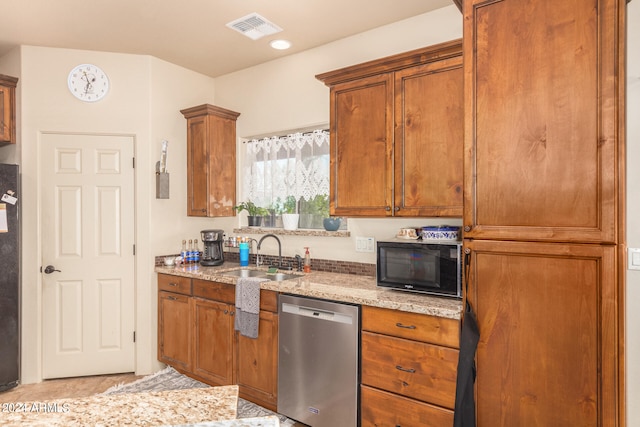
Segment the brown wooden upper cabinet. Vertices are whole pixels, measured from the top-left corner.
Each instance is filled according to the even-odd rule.
[[[625,6],[622,0],[576,0],[559,2],[506,0],[495,2],[469,0],[464,2],[465,42],[465,191],[464,238],[519,240],[616,243],[617,239],[617,208],[621,186],[619,153],[624,113],[622,109],[624,72],[624,35],[622,22]]]
[[[315,77],[330,87],[330,132],[331,136],[330,173],[330,210],[332,215],[365,216],[462,216],[463,152],[463,97],[462,44],[460,40],[445,43],[321,74]]]
[[[234,211],[236,188],[236,119],[241,114],[220,107],[206,104],[181,110],[187,121],[187,215],[207,217],[234,216]]]
[[[18,78],[8,76],[0,74],[0,145],[16,143],[15,136],[16,132],[15,127],[15,89],[17,85]]]

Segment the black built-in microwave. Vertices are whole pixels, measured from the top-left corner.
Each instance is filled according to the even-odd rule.
[[[381,287],[424,293],[434,295],[461,298],[462,269],[461,242],[455,241],[432,241],[391,239],[393,240],[377,241],[377,285]]]

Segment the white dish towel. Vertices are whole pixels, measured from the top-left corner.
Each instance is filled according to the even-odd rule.
[[[267,279],[255,277],[238,278],[236,285],[235,303],[236,309],[236,313],[234,321],[234,329],[239,331],[241,335],[251,338],[258,338],[258,333],[260,302],[260,282],[267,280]]]

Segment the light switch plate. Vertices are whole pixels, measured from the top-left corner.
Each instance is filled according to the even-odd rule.
[[[627,249],[628,253],[628,269],[633,270],[640,270],[640,248],[629,248]]]
[[[356,252],[374,252],[375,248],[375,244],[374,239],[373,237],[356,237]]]

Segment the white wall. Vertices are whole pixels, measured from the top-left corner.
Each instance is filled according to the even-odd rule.
[[[319,125],[329,125],[329,88],[315,78],[317,74],[379,58],[456,39],[462,38],[462,15],[456,7],[452,5],[438,10],[366,32],[319,47],[220,77],[216,79],[216,103],[241,113],[237,128],[239,137],[248,137]],[[352,238],[304,237],[283,236],[283,256],[304,255],[304,247],[309,245],[312,258],[375,263],[375,253],[355,253],[355,236],[366,236],[380,239],[392,237],[400,227],[439,224],[461,225],[461,218],[365,219],[351,219],[347,221]],[[265,243],[266,252],[276,250]]]
[[[627,6],[627,118],[627,247],[640,248],[640,188],[640,119],[640,26],[640,1],[636,0],[630,2]],[[626,350],[627,426],[640,426],[640,275],[640,271],[627,270],[626,317]]]
[[[19,58],[21,101],[17,115],[21,119],[20,162],[22,173],[22,219],[23,223],[22,282],[22,383],[36,382],[41,379],[41,277],[39,270],[41,262],[38,234],[40,205],[38,195],[38,137],[42,131],[78,132],[133,135],[135,139],[136,173],[136,329],[138,342],[136,348],[136,373],[143,374],[152,372],[161,366],[156,359],[156,277],[153,271],[154,256],[159,253],[175,252],[183,235],[197,235],[203,224],[186,217],[184,190],[186,186],[185,159],[186,122],[178,109],[209,102],[213,103],[214,83],[213,79],[148,56],[22,46]],[[100,103],[87,103],[76,100],[67,90],[67,74],[74,66],[85,62],[98,64],[109,76],[111,85],[109,94]],[[170,141],[171,199],[155,200],[155,162],[159,159],[160,145],[163,139]]]

